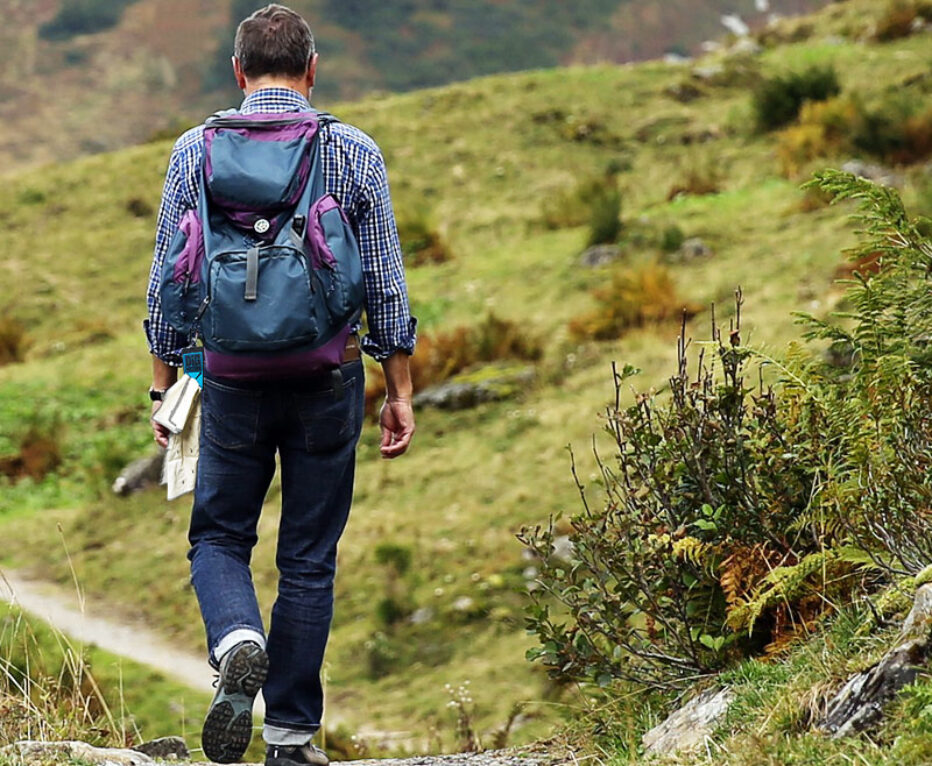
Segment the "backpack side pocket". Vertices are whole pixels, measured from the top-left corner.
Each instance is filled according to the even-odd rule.
[[[364,285],[360,252],[357,240],[344,212],[335,198],[328,193],[322,197],[310,208],[307,236],[312,263],[323,289],[327,308],[335,325],[350,321],[362,308],[364,301]]]
[[[204,295],[201,273],[205,252],[203,229],[197,210],[191,209],[184,213],[177,229],[170,242],[162,267],[160,294],[162,312],[166,320],[175,330],[184,335],[189,335],[193,329],[194,318]]]

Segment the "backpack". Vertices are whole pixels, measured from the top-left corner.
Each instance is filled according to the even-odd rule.
[[[184,336],[198,335],[203,339],[207,372],[224,377],[259,379],[311,373],[339,367],[352,325],[359,320],[365,298],[360,252],[354,232],[337,200],[325,191],[321,166],[319,127],[336,119],[323,113],[239,114],[233,110],[212,116],[205,124],[199,200],[196,209],[185,211],[169,246],[163,265],[160,290],[162,312],[168,323]]]

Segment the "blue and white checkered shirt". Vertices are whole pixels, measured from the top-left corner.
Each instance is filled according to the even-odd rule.
[[[410,313],[400,246],[390,196],[384,160],[375,142],[360,130],[339,122],[320,126],[322,171],[326,190],[339,201],[356,233],[361,252],[365,286],[368,333],[362,340],[362,349],[380,362],[398,351],[414,352],[416,321]],[[145,326],[150,352],[170,364],[177,364],[178,354],[191,341],[175,331],[163,318],[158,291],[165,254],[184,212],[197,206],[204,146],[202,125],[186,132],[176,142],[168,166],[157,224],[156,241],[147,294],[149,315]],[[296,91],[285,88],[266,88],[255,92],[243,100],[241,113],[276,113],[311,110],[308,100]]]

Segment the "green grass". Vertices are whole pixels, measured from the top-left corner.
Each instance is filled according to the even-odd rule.
[[[595,306],[589,291],[607,281],[607,269],[580,269],[576,260],[586,241],[585,227],[547,230],[542,219],[545,201],[614,164],[631,168],[619,174],[625,222],[659,232],[671,224],[710,243],[714,257],[672,267],[681,298],[707,305],[715,301],[727,323],[735,286],[745,289],[745,340],[776,354],[796,332],[790,311],[827,312],[838,300],[832,274],[853,238],[842,208],[800,213],[801,191],[779,175],[771,137],[753,134],[747,86],[706,87],[707,95],[683,105],[663,93],[690,74],[682,65],[650,63],[634,67],[593,67],[522,73],[333,108],[338,115],[372,133],[387,154],[396,208],[427,209],[455,256],[449,262],[409,270],[409,288],[424,333],[475,323],[491,309],[547,341],[538,381],[522,398],[460,413],[420,412],[413,451],[395,464],[379,461],[376,428],[367,428],[360,446],[356,501],[340,554],[335,625],[328,655],[329,716],[349,733],[365,728],[408,733],[408,749],[432,749],[431,728],[452,748],[454,727],[445,686],[471,679],[478,727],[486,734],[504,722],[514,702],[531,701],[511,741],[531,742],[584,703],[571,691],[558,692],[523,658],[531,640],[522,632],[526,560],[514,536],[521,527],[579,507],[565,446],[575,446],[584,482],[595,478],[589,443],[612,391],[610,362],[633,363],[645,371],[636,385],[661,388],[675,360],[676,325],[636,331],[616,341],[582,346],[570,340],[567,322]],[[187,649],[202,649],[203,635],[188,580],[185,537],[189,499],[168,504],[158,490],[121,500],[106,494],[117,464],[150,450],[146,396],[148,361],[141,328],[155,217],[132,212],[156,207],[170,141],[8,177],[0,192],[0,223],[7,234],[0,264],[0,306],[27,326],[31,342],[25,363],[0,368],[0,456],[15,452],[18,434],[35,418],[59,423],[64,463],[56,474],[38,482],[0,483],[0,534],[18,543],[2,552],[3,562],[64,583],[72,576],[54,525],[60,523],[83,586]],[[845,86],[875,98],[929,62],[927,35],[873,47],[848,40],[829,46],[817,34],[812,41],[769,49],[759,58],[762,72],[835,62]],[[383,541],[409,547],[414,565],[400,586],[410,608],[431,610],[426,624],[385,626],[377,614],[387,578],[373,551]],[[273,486],[260,530],[254,574],[266,610],[274,597],[277,487]],[[721,192],[666,199],[691,164],[707,157],[722,174]],[[818,23],[836,32],[869,5],[851,0],[828,9]],[[662,256],[654,247],[628,246],[626,260],[639,262]],[[694,319],[689,330],[697,339],[708,336],[708,313]],[[922,199],[915,171],[904,194],[909,202]],[[717,138],[687,146],[684,139],[707,132]],[[468,610],[453,608],[465,596],[473,600]],[[580,123],[589,134],[575,141]]]
[[[56,734],[62,738],[89,736],[92,732],[94,744],[128,746],[168,735],[186,736],[190,746],[194,746],[209,697],[146,667],[103,651],[94,646],[78,643],[13,607],[5,605],[0,613],[0,709],[0,741],[30,733],[37,738]],[[16,728],[17,719],[10,704],[12,697],[24,698],[19,689],[31,689],[31,712],[24,717],[34,728]],[[75,677],[83,680],[75,689]]]
[[[932,676],[924,672],[915,683],[905,688],[886,712],[886,722],[872,733],[835,740],[811,729],[811,720],[817,720],[830,695],[851,675],[879,660],[895,641],[897,631],[892,628],[864,630],[874,624],[869,612],[850,607],[837,614],[826,626],[783,656],[770,661],[750,660],[720,675],[714,683],[730,687],[735,697],[724,720],[699,752],[670,757],[656,762],[676,766],[813,766],[820,764],[862,764],[866,766],[925,766],[932,757],[932,721],[929,704],[932,693]],[[640,740],[643,733],[663,719],[664,704],[656,698],[634,697],[619,689],[611,700],[595,707],[592,713],[600,723],[601,736],[593,740],[589,734],[583,735],[588,747],[606,764],[617,766],[645,763]]]

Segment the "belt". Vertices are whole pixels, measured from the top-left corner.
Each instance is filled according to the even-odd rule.
[[[343,364],[359,360],[361,357],[361,351],[359,337],[357,333],[352,333],[348,338],[343,352],[342,361]]]

